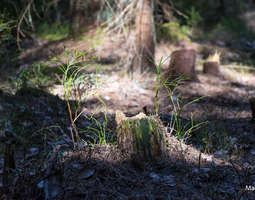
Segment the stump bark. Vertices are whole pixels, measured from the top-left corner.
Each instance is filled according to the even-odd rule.
[[[133,117],[126,117],[125,114],[120,111],[116,111],[117,134],[117,138],[118,146],[121,150],[124,153],[128,156],[133,159],[144,160],[152,160],[158,157],[163,156],[166,151],[166,131],[160,119],[155,116],[146,116],[143,112]]]
[[[205,62],[203,65],[203,73],[206,74],[214,75],[216,76],[220,74],[219,67],[219,66],[218,62]]]
[[[171,56],[171,58],[168,70],[167,71],[164,78],[170,80],[176,79],[177,78],[181,76],[182,77],[189,80],[198,80],[196,75],[195,72],[196,54],[195,50],[191,49],[182,49],[180,50],[174,51]]]

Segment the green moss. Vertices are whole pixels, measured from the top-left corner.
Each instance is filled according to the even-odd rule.
[[[118,138],[119,142],[122,147],[123,148],[136,154],[144,159],[152,159],[154,156],[159,155],[162,151],[161,146],[165,144],[163,139],[163,135],[164,133],[161,127],[160,126],[158,121],[151,117],[143,117],[145,118],[137,119],[126,119],[122,121],[117,132],[118,132]]]

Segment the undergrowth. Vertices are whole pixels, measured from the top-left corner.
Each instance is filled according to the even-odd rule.
[[[19,72],[13,81],[13,83],[16,89],[17,90],[21,88],[28,87],[36,88],[45,89],[54,84],[55,84],[59,83],[59,80],[55,78],[61,72],[58,68],[54,67],[51,67],[47,65],[43,65],[39,63],[32,65],[27,68],[24,69]]]
[[[94,77],[94,80],[91,81],[91,76],[84,71],[85,66],[80,66],[79,64],[87,59],[85,52],[76,51],[71,52],[67,52],[65,65],[60,61],[60,68],[63,74],[62,83],[64,87],[64,98],[66,102],[69,115],[70,122],[71,124],[70,133],[74,147],[81,143],[87,145],[91,140],[95,145],[95,143],[104,144],[108,142],[113,142],[112,137],[107,134],[108,119],[107,116],[107,109],[105,104],[103,100],[95,93],[89,93],[98,99],[101,104],[94,112],[101,111],[104,113],[104,118],[103,122],[99,122],[94,116],[93,118],[93,113],[89,116],[83,114],[81,103],[85,101],[91,88],[92,84],[98,84],[97,73]],[[90,120],[91,124],[85,129],[81,129],[75,125],[76,123],[81,116],[85,116],[86,119]],[[80,133],[85,134],[85,137],[91,139],[87,141],[80,138]],[[74,100],[74,104],[71,105],[70,100]]]
[[[36,35],[40,38],[51,41],[55,41],[60,40],[66,38],[69,34],[69,25],[67,24],[61,24],[55,23],[53,24],[43,23],[39,25],[37,30]]]
[[[191,138],[191,133],[197,130],[203,125],[207,123],[208,122],[200,122],[196,123],[193,119],[191,115],[191,117],[187,123],[183,123],[183,121],[181,118],[181,114],[184,108],[189,105],[199,101],[199,100],[203,98],[204,97],[197,98],[187,103],[182,102],[181,97],[176,95],[175,94],[178,87],[186,80],[188,80],[184,77],[179,77],[173,80],[165,79],[163,79],[161,72],[161,68],[164,62],[164,61],[162,58],[157,66],[157,73],[155,85],[155,111],[158,116],[159,106],[159,101],[158,94],[160,89],[162,89],[167,93],[169,102],[172,106],[173,109],[171,115],[171,119],[169,119],[170,123],[169,125],[171,130],[171,133],[175,135],[180,142],[185,142],[190,136]]]
[[[181,25],[177,22],[167,22],[169,23],[159,24],[156,25],[157,35],[158,40],[169,41],[176,41],[185,40],[189,41],[189,35],[191,34],[191,30],[188,26],[182,25]]]

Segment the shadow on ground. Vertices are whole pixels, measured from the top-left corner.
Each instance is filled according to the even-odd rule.
[[[3,131],[8,128],[27,141],[27,144],[16,144],[15,156],[18,171],[13,170],[9,175],[10,186],[0,188],[0,198],[23,199],[136,199],[239,199],[255,199],[255,193],[251,191],[245,191],[246,186],[253,186],[255,179],[254,169],[237,163],[231,165],[223,161],[220,165],[208,160],[213,159],[210,155],[207,160],[200,159],[198,154],[191,158],[188,152],[173,151],[170,155],[152,162],[145,162],[138,160],[130,160],[112,144],[96,145],[91,148],[85,146],[80,150],[73,150],[72,142],[69,135],[70,127],[66,103],[59,98],[41,90],[23,88],[14,95],[9,95],[2,92],[0,96],[1,116],[6,116],[1,119]],[[77,123],[85,128],[92,125],[90,120],[83,118]],[[32,147],[39,150],[34,156],[30,151]],[[237,119],[225,119],[231,123],[241,122]],[[87,140],[85,132],[80,136]],[[103,119],[98,116],[98,121]],[[114,116],[108,116],[113,120]],[[28,153],[24,153],[24,147]],[[244,118],[242,123],[246,123]]]

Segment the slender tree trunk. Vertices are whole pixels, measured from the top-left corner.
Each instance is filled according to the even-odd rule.
[[[136,28],[136,53],[132,67],[131,71],[134,72],[144,72],[145,70],[156,71],[156,68],[154,63],[155,45],[155,30],[153,16],[153,0],[139,0],[138,5],[137,3]]]
[[[77,37],[79,33],[80,29],[81,14],[82,12],[81,0],[71,0],[71,28],[70,32],[73,37]]]

